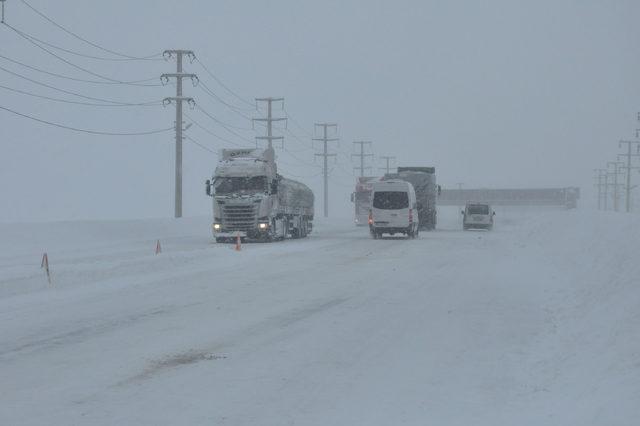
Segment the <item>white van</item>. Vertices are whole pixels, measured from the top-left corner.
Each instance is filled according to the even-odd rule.
[[[494,223],[494,219],[495,213],[489,204],[478,202],[467,203],[464,210],[460,213],[463,215],[463,230],[472,229],[483,229],[492,230]]]
[[[397,233],[404,234],[411,238],[418,236],[418,224],[417,204],[415,192],[411,183],[400,180],[388,180],[382,181],[374,182],[372,186],[371,206],[368,221],[372,237],[376,239],[380,237],[385,233],[393,235]]]

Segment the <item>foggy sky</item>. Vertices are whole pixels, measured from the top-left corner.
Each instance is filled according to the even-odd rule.
[[[452,187],[460,181],[467,187],[514,187],[581,186],[587,205],[593,182],[593,169],[615,158],[619,138],[633,138],[640,101],[639,2],[635,1],[361,1],[123,1],[95,2],[30,0],[31,4],[61,24],[100,45],[132,55],[146,55],[173,48],[189,48],[229,87],[248,100],[258,96],[284,96],[286,109],[310,134],[316,121],[338,122],[340,138],[338,164],[332,169],[330,213],[347,217],[353,208],[348,198],[354,184],[349,157],[354,140],[372,140],[375,155],[397,155],[396,165],[436,166],[439,184]],[[93,136],[49,127],[0,111],[2,153],[0,160],[0,222],[14,221],[167,217],[172,215],[173,132],[141,137]],[[103,108],[57,103],[0,90],[0,105],[41,118],[80,128],[128,132],[173,127],[174,107]],[[0,58],[0,66],[51,85],[95,97],[139,103],[174,95],[174,86],[148,88],[73,82],[33,72]],[[211,176],[218,157],[185,140],[184,153],[184,216],[209,215],[211,199],[204,194],[204,180]],[[109,55],[77,41],[32,12],[18,0],[6,0],[6,21],[15,27],[53,44],[99,56]],[[3,26],[0,54],[46,70],[85,79],[96,79],[50,57]],[[175,71],[175,62],[104,62],[60,54],[79,66],[122,80],[144,79]],[[316,214],[322,213],[320,168],[301,163],[288,152],[278,150],[280,172],[312,186],[316,195]],[[186,81],[185,92],[212,115],[234,126],[250,128],[251,124]],[[287,128],[304,140],[300,142],[285,134],[285,147],[307,163],[314,163],[309,137],[291,121]],[[15,78],[0,70],[1,85],[49,96],[80,100]],[[185,71],[197,73],[202,81],[228,103],[247,108],[221,87],[197,64],[185,63]],[[243,145],[251,146],[196,110],[186,112],[215,133]],[[230,146],[193,126],[185,133],[214,150]],[[234,130],[250,140],[258,133],[250,130]],[[255,110],[243,112],[257,118],[263,113]]]

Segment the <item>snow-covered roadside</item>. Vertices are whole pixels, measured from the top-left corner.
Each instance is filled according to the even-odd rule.
[[[29,225],[3,228],[0,246],[0,424],[310,424],[555,424],[632,425],[640,414],[639,318],[638,264],[631,253],[639,247],[640,225],[637,217],[586,212],[499,212],[495,232],[461,232],[455,210],[440,211],[441,230],[411,241],[396,239],[370,240],[365,229],[352,227],[348,220],[320,221],[311,239],[275,244],[250,244],[237,254],[230,246],[211,244],[207,218],[170,221]],[[44,248],[51,254],[55,285],[48,289],[38,263]],[[159,237],[165,251],[157,257],[152,252]]]

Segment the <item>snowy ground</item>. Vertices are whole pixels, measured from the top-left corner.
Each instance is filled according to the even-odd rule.
[[[440,211],[441,228],[416,240],[388,239],[373,241],[365,229],[353,227],[349,220],[320,221],[310,239],[269,244],[245,244],[241,252],[211,242],[207,219],[0,225],[0,425],[139,424],[280,425],[637,425],[640,418],[640,222],[639,217],[589,212],[499,210],[494,232],[461,232],[457,209]],[[49,288],[39,262],[44,251],[48,251],[54,284]],[[155,242],[159,237],[164,252],[154,256]]]

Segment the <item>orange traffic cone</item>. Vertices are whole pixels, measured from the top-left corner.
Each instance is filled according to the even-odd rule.
[[[241,251],[241,239],[239,231],[237,234],[235,249],[237,251]]]
[[[157,240],[157,246],[156,244],[155,254],[157,255],[161,253],[162,252],[161,245],[159,240]]]

